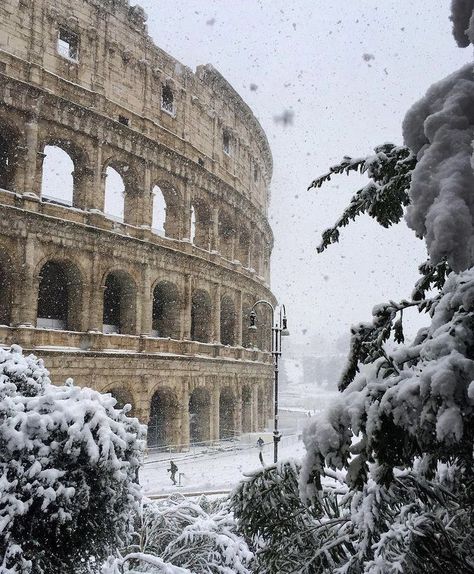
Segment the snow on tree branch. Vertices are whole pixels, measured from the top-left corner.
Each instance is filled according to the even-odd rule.
[[[451,7],[451,19],[453,23],[453,35],[459,47],[467,47],[470,43],[474,43],[474,0],[452,0]]]
[[[410,205],[407,210],[406,221],[419,237],[425,237],[431,261],[434,265],[445,257],[453,270],[458,271],[466,269],[474,264],[474,175],[472,163],[474,132],[474,72],[472,64],[468,64],[458,71],[432,86],[427,92],[426,96],[413,106],[406,115],[403,125],[405,143],[417,156],[418,161],[412,175],[410,191]]]
[[[332,175],[352,172],[367,173],[371,181],[353,196],[348,207],[344,211],[342,215],[332,227],[324,231],[322,235],[322,242],[318,248],[318,252],[322,252],[331,244],[339,240],[339,230],[360,215],[366,213],[377,221],[381,226],[388,227],[400,221],[404,213],[403,207],[409,204],[408,190],[411,178],[411,173],[417,161],[408,148],[387,143],[375,148],[375,155],[354,159],[346,155],[340,164],[332,167],[328,173],[314,180],[308,189],[321,187],[325,183],[331,180]]]

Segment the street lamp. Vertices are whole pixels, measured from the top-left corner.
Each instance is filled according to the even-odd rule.
[[[278,312],[271,303],[265,300],[259,300],[253,306],[249,315],[250,322],[249,326],[249,330],[253,331],[257,331],[257,315],[254,309],[260,304],[268,306],[272,312],[272,337],[271,352],[273,357],[274,367],[274,428],[273,432],[274,452],[274,463],[278,463],[278,444],[281,438],[281,435],[278,428],[278,392],[279,358],[282,354],[281,349],[281,336],[289,336],[285,306],[281,305]]]

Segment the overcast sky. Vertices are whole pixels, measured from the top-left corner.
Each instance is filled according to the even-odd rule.
[[[458,49],[451,36],[448,0],[345,0],[337,2],[318,0],[281,1],[275,0],[140,0],[148,15],[149,33],[159,46],[193,69],[200,64],[212,63],[226,78],[250,106],[268,135],[274,159],[270,220],[275,236],[275,246],[272,258],[272,288],[280,300],[286,304],[294,342],[312,345],[335,341],[354,322],[370,320],[373,305],[388,299],[400,299],[408,296],[417,277],[417,265],[425,259],[424,246],[403,223],[387,232],[366,218],[343,232],[340,243],[321,255],[315,253],[321,232],[335,221],[352,194],[364,180],[343,176],[319,191],[305,191],[310,182],[345,155],[360,156],[371,152],[375,145],[388,141],[402,144],[401,123],[405,112],[431,85],[473,58],[470,49]],[[286,109],[294,112],[293,124],[286,127],[276,120]]]

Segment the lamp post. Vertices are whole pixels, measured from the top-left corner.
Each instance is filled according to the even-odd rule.
[[[279,359],[281,355],[281,337],[289,335],[287,324],[286,310],[284,305],[280,305],[278,314],[274,306],[269,302],[265,300],[259,300],[253,305],[249,315],[250,321],[249,330],[257,331],[257,315],[254,309],[259,305],[266,305],[271,309],[272,313],[272,327],[271,325],[272,337],[271,352],[273,357],[274,369],[274,428],[273,432],[274,452],[274,463],[278,463],[278,444],[281,438],[278,426],[278,393]]]

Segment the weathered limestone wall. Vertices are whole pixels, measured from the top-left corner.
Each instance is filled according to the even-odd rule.
[[[71,375],[79,384],[113,392],[120,402],[130,402],[139,418],[153,426],[158,441],[186,445],[190,440],[218,438],[228,431],[237,432],[261,429],[271,413],[272,371],[268,332],[262,324],[256,339],[251,339],[247,330],[249,308],[261,298],[276,302],[269,288],[270,260],[273,238],[267,219],[272,160],[265,134],[247,106],[229,84],[210,66],[199,67],[195,74],[153,44],[146,32],[144,11],[123,0],[83,0],[71,3],[64,0],[4,0],[0,5],[0,344],[19,344],[43,357],[56,383]],[[53,203],[41,194],[46,145],[66,150],[74,165],[72,206]],[[58,326],[40,324],[38,310],[45,270],[52,263],[67,279],[67,321]],[[107,167],[112,167],[124,178],[124,221],[115,220],[103,212]],[[122,315],[120,334],[106,333],[105,315],[107,283],[112,275],[120,280]],[[156,319],[156,288],[162,284],[173,294],[167,316],[169,336],[158,333],[152,322]],[[165,238],[152,231],[153,187],[160,186],[166,202]],[[163,109],[163,86],[173,92],[173,110]],[[58,36],[70,39],[71,56],[59,53]],[[195,213],[195,238],[191,242],[191,214]],[[262,322],[269,328],[270,318],[262,313]]]

